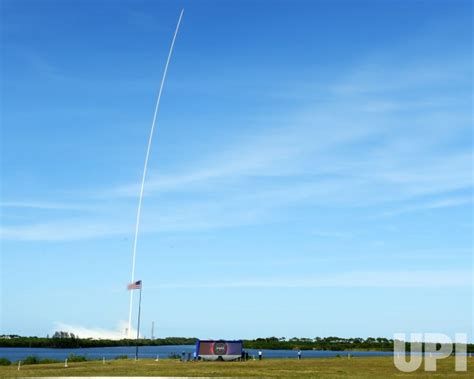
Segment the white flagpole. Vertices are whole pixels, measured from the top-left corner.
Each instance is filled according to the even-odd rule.
[[[164,84],[174,45],[184,11],[182,8],[179,18],[171,44],[169,52],[163,74],[159,90],[149,137],[144,166],[141,184],[137,213],[135,231],[135,235],[133,247],[132,265],[131,282],[134,283],[135,273],[136,251],[140,219],[143,194],[149,156],[155,125]],[[128,339],[131,335],[131,324],[133,300],[133,291],[130,291],[130,305],[129,310],[128,333]]]
[[[139,303],[138,318],[137,327],[136,346],[135,356],[135,360],[138,360],[138,349],[139,337],[140,323],[141,305],[141,299],[143,282],[141,282],[140,286]]]

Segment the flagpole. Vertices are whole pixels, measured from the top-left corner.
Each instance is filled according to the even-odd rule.
[[[137,330],[136,345],[135,360],[139,359],[138,358],[138,346],[139,338],[140,322],[141,304],[142,290],[143,282],[141,282],[140,285],[139,303],[138,314],[138,321]]]

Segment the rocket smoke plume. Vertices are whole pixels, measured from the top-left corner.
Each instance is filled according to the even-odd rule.
[[[135,230],[135,234],[133,248],[131,282],[135,282],[135,271],[136,253],[140,219],[144,186],[146,176],[150,150],[157,117],[162,93],[167,72],[174,46],[184,11],[182,8],[171,44],[161,82],[159,90],[156,104],[150,132],[144,165],[139,198]],[[129,317],[127,333],[127,337],[130,338],[133,300],[133,291],[130,291],[130,298]]]

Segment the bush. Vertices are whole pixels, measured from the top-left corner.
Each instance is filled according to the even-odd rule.
[[[54,359],[44,358],[46,359],[41,359],[39,363],[44,364],[59,363],[60,361]]]
[[[0,366],[7,366],[11,364],[11,361],[9,359],[5,358],[0,358]]]
[[[128,359],[128,356],[126,355],[118,355],[120,356],[115,356],[117,357],[113,358],[117,360]]]
[[[28,356],[22,360],[22,364],[28,365],[32,364],[36,364],[40,363],[40,360],[35,356]]]
[[[86,357],[82,355],[77,355],[72,353],[67,356],[68,362],[83,362],[87,361],[87,359]]]

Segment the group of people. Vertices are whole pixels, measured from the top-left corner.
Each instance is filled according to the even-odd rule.
[[[249,355],[247,351],[243,350],[242,349],[241,356],[241,361],[247,361],[249,359]]]
[[[187,360],[186,357],[186,352],[184,351],[182,351],[181,356],[181,361],[183,362],[187,361],[191,361],[191,352],[188,352],[187,355]],[[194,361],[198,360],[198,357],[196,351],[194,351],[193,354],[192,360]]]
[[[247,351],[242,350],[242,354],[241,359],[243,361],[247,361],[249,357],[249,355]],[[258,352],[258,359],[261,360],[263,359],[263,353],[260,349]],[[302,352],[300,349],[297,353],[297,359],[300,360],[301,360],[302,356]]]
[[[241,357],[241,361],[245,361],[249,360],[249,355],[248,351],[242,350]],[[263,356],[263,354],[261,350],[258,353],[259,360],[262,360]],[[253,355],[253,359],[255,360],[255,358]]]

